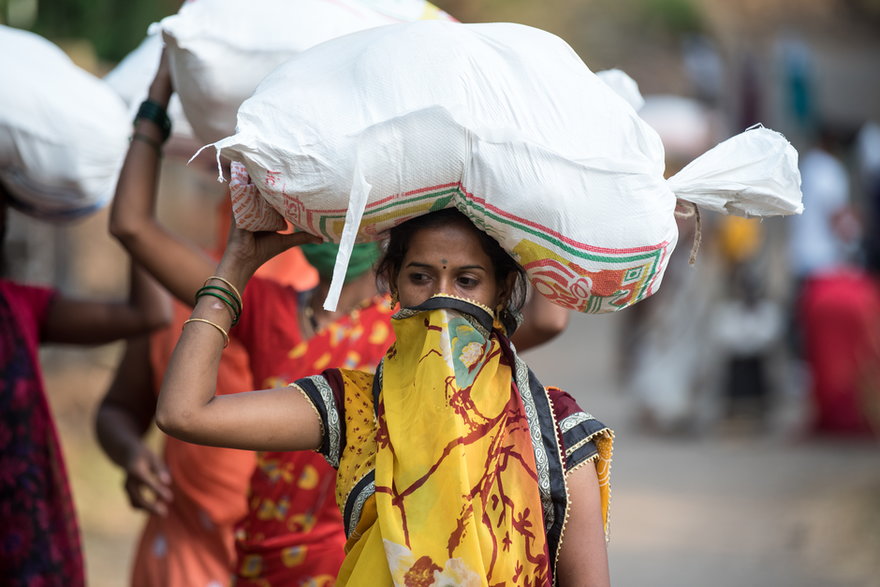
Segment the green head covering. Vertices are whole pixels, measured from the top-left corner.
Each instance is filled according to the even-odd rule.
[[[321,243],[317,244],[304,244],[300,246],[307,260],[318,272],[321,278],[328,279],[332,277],[339,245],[335,243]],[[380,256],[381,252],[377,242],[369,242],[354,245],[349,262],[344,282],[347,283],[369,271]]]

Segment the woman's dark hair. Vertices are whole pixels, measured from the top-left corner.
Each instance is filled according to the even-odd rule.
[[[516,275],[513,288],[507,300],[506,309],[510,311],[519,312],[525,303],[527,288],[527,279],[525,271],[500,245],[496,240],[481,230],[477,229],[465,215],[456,208],[447,208],[413,218],[391,229],[384,253],[376,265],[377,277],[385,282],[393,289],[396,278],[400,271],[412,237],[419,230],[457,223],[465,223],[473,228],[479,236],[483,250],[493,263],[496,281],[503,284],[511,274]]]

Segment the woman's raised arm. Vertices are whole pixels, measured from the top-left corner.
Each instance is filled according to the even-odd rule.
[[[316,412],[302,393],[293,387],[248,392],[217,396],[215,392],[220,358],[232,324],[232,314],[225,303],[213,296],[202,296],[197,302],[190,320],[186,323],[166,371],[157,407],[156,422],[163,431],[182,440],[199,444],[251,450],[270,450],[275,451],[316,449],[321,443],[321,425]],[[210,279],[209,284],[241,291],[255,271],[266,260],[292,246],[321,240],[308,234],[253,233],[233,228],[229,244],[215,274],[223,279]]]
[[[177,237],[158,222],[155,211],[157,186],[159,181],[161,151],[163,139],[162,132],[154,122],[139,118],[135,124],[134,134],[120,174],[110,213],[110,232],[123,246],[135,261],[141,265],[178,299],[192,305],[193,297],[217,264],[194,244]],[[166,109],[173,90],[166,56],[163,51],[161,63],[149,90],[148,99]]]

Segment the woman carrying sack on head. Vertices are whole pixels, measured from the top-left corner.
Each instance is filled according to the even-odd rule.
[[[172,92],[167,60],[164,56],[148,95],[158,120],[139,118],[113,202],[109,228],[126,250],[180,300],[191,305],[198,293],[237,313],[238,324],[228,332],[232,345],[245,348],[255,387],[273,388],[332,367],[372,370],[395,339],[390,323],[392,309],[390,297],[377,289],[373,266],[380,252],[375,242],[355,246],[336,312],[325,311],[321,305],[330,286],[337,247],[327,242],[302,247],[307,259],[319,272],[319,283],[313,290],[301,291],[258,276],[249,281],[247,289],[239,287],[244,303],[237,307],[229,284],[208,279],[217,263],[196,247],[168,231],[155,217],[155,204],[163,135],[163,113]],[[161,529],[170,527],[193,528],[187,522],[198,513],[177,511],[194,500],[181,494],[188,486],[171,479],[158,496],[180,502],[170,508],[168,518],[152,513],[135,561],[133,585],[183,585],[196,570],[189,564],[200,561],[199,569],[228,566],[237,586],[332,581],[344,556],[345,533],[334,497],[335,473],[319,454],[261,451],[248,483],[246,511],[235,532],[233,555],[215,545],[233,541],[228,523],[174,534],[175,548]],[[547,341],[565,329],[568,312],[535,295],[526,306],[527,321],[517,333],[516,345],[523,350]],[[227,351],[221,360],[219,389],[230,393],[250,388],[236,388],[228,375],[236,359]],[[176,468],[192,476],[194,468],[183,463],[196,457],[199,447],[187,447],[188,457],[175,456]],[[168,356],[153,362],[154,376],[160,379]],[[151,419],[155,405],[149,401],[137,409]],[[118,442],[119,436],[104,442],[106,447]],[[202,495],[201,502],[214,501],[211,495]],[[199,558],[184,553],[201,553]],[[228,305],[215,296],[226,298]]]
[[[609,581],[605,543],[612,433],[558,389],[542,387],[517,356],[507,337],[514,327],[522,276],[516,264],[500,246],[453,209],[419,217],[392,230],[386,258],[379,265],[403,308],[392,318],[397,340],[378,367],[377,375],[357,370],[329,370],[286,387],[227,396],[214,396],[214,377],[231,318],[223,303],[201,297],[175,351],[160,395],[156,418],[162,430],[189,442],[258,450],[319,450],[337,470],[336,496],[348,534],[347,553],[339,577],[339,584],[386,584],[439,579],[458,584],[510,583],[607,585]],[[236,230],[215,274],[241,290],[262,262],[288,247],[314,238],[304,233],[284,236]]]

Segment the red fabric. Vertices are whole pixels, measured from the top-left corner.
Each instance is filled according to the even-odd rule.
[[[132,575],[132,587],[187,587],[191,585],[226,585],[233,570],[235,557],[234,542],[235,525],[247,511],[246,496],[250,477],[256,465],[256,455],[252,452],[197,445],[166,437],[163,456],[171,474],[173,498],[166,516],[149,515],[136,552]],[[177,342],[183,322],[191,315],[191,307],[175,302],[173,322],[170,326],[153,334],[150,341],[150,361],[157,393],[172,352]],[[253,389],[247,355],[240,343],[233,341],[224,352],[219,368],[217,394],[233,393]]]
[[[304,291],[317,286],[319,277],[316,269],[308,263],[300,247],[294,247],[270,259],[261,266],[257,272],[258,276],[291,286],[296,290]],[[217,237],[213,255],[219,260],[226,246],[229,229],[233,221],[232,206],[232,199],[228,197],[222,200],[216,208],[217,222]]]
[[[335,501],[335,472],[319,454],[312,452],[288,452],[284,453],[261,453],[252,479],[248,514],[240,526],[236,543],[238,558],[236,586],[295,585],[321,585],[332,583],[342,562],[345,539],[341,516]],[[248,285],[244,295],[244,310],[239,324],[232,332],[248,350],[255,385],[259,388],[279,387],[329,367],[370,368],[377,365],[394,338],[390,323],[391,312],[387,298],[377,297],[367,306],[339,320],[311,339],[304,341],[299,328],[297,291],[272,281],[255,278]]]
[[[799,309],[804,331],[805,348],[812,381],[812,397],[814,408],[814,425],[817,432],[858,435],[871,433],[867,410],[869,406],[876,406],[878,401],[877,375],[880,368],[880,294],[876,283],[863,273],[852,271],[842,271],[837,273],[811,278],[804,284]]]
[[[54,291],[46,288],[23,286],[0,279],[0,418],[0,576],[4,585],[79,586],[85,583],[84,566],[73,502],[57,434],[44,388],[38,357],[38,350]]]

